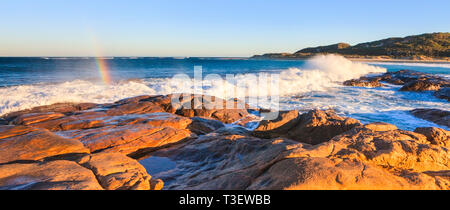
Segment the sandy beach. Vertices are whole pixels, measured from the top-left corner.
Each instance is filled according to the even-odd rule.
[[[450,59],[439,59],[423,60],[405,59],[390,59],[372,58],[348,58],[348,57],[346,58],[352,61],[363,62],[380,62],[407,63],[431,63],[446,64],[450,64]]]

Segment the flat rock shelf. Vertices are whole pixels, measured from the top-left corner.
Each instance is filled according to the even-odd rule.
[[[364,124],[355,119],[338,115],[332,110],[312,110],[301,113],[297,110],[283,111],[276,120],[258,120],[257,113],[265,111],[250,107],[231,109],[207,109],[203,106],[190,109],[171,106],[171,95],[158,95],[129,98],[110,104],[79,104],[65,103],[33,108],[2,116],[0,128],[0,189],[38,190],[173,190],[177,189],[210,190],[243,190],[352,189],[417,189],[450,190],[450,131],[440,128],[417,128],[414,132],[401,130],[394,125],[381,122]],[[437,120],[446,110],[413,110],[412,114],[426,119],[445,123],[449,120]],[[236,99],[228,101],[218,98],[193,95],[182,102],[192,104],[199,99],[205,103],[222,104],[226,102],[239,103]],[[363,78],[369,85],[379,80]],[[430,78],[444,87],[447,83]],[[388,81],[398,82],[394,74]],[[387,81],[389,75],[384,75],[381,80]]]

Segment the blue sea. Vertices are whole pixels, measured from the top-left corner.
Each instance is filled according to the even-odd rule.
[[[274,74],[278,75],[279,87],[279,110],[296,110],[305,111],[316,108],[322,109],[333,108],[339,114],[356,118],[365,123],[379,121],[395,124],[401,129],[412,130],[417,127],[428,126],[443,127],[414,117],[407,112],[416,108],[436,108],[446,110],[450,109],[449,102],[434,97],[432,92],[419,93],[409,92],[399,92],[400,86],[392,85],[378,88],[346,87],[341,85],[343,81],[361,76],[405,69],[415,70],[450,78],[450,64],[446,63],[354,62],[338,56],[325,56],[309,60],[253,60],[242,58],[141,58],[119,57],[101,59],[106,65],[106,69],[112,80],[107,85],[101,76],[97,58],[0,58],[0,115],[24,109],[61,102],[81,102],[110,103],[124,98],[142,95],[167,94],[177,92],[189,92],[193,90],[182,80],[171,79],[174,75],[185,74],[192,78],[194,74],[194,66],[202,66],[203,76],[213,74],[224,78],[228,75],[235,75],[238,81],[246,81],[251,75]],[[211,81],[203,87],[205,94],[226,97],[223,93],[231,89],[241,91],[232,83],[215,83]],[[262,91],[256,86],[250,91],[242,91],[242,97],[258,97]],[[250,104],[265,108],[270,104]]]

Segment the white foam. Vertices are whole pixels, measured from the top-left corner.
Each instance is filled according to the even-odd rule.
[[[342,57],[333,55],[315,57],[308,61],[303,68],[294,68],[279,71],[279,94],[281,98],[279,108],[283,110],[294,109],[303,110],[333,108],[340,114],[357,118],[365,122],[381,121],[395,124],[402,129],[412,130],[418,126],[438,126],[432,123],[412,117],[407,111],[416,108],[436,108],[448,110],[448,102],[435,97],[431,93],[399,92],[399,86],[390,85],[385,87],[375,88],[343,87],[340,82],[350,79],[357,78],[366,74],[387,72],[385,68],[377,67],[362,63],[352,62]],[[79,102],[110,103],[125,98],[143,95],[165,94],[183,92],[195,92],[192,83],[193,79],[184,79],[159,78],[155,79],[133,80],[119,82],[108,86],[103,84],[89,81],[78,80],[55,84],[45,84],[25,85],[0,88],[0,116],[7,113],[44,105],[48,105],[61,102]],[[254,86],[249,90],[239,86],[232,82],[217,83],[215,79],[209,79],[205,82],[211,84],[203,86],[204,94],[213,95],[223,97],[231,90],[238,92],[237,95],[252,96],[262,96],[269,92],[268,88]],[[251,81],[251,75],[236,75],[236,81]],[[268,108],[271,105],[257,104],[251,104]],[[301,100],[291,96],[302,95]],[[270,76],[270,73],[260,73],[260,75]]]
[[[124,98],[129,97],[147,94],[155,94],[154,90],[143,84],[131,81],[108,86],[87,81],[78,80],[56,84],[36,85],[28,85],[16,86],[4,88],[0,88],[0,116],[7,113],[27,109],[38,106],[48,105],[56,103],[67,102],[82,102],[105,103],[113,102]]]
[[[312,91],[324,91],[330,87],[334,87],[341,82],[351,79],[357,78],[370,73],[384,73],[388,71],[385,68],[373,66],[361,63],[353,62],[341,56],[333,55],[319,55],[307,61],[305,69],[291,69],[281,73],[280,89],[284,95],[309,92]]]
[[[394,124],[401,129],[408,130],[413,130],[418,127],[438,127],[448,129],[446,126],[440,126],[430,122],[416,118],[409,113],[409,111],[418,108],[429,108],[445,110],[449,109],[448,101],[434,97],[432,92],[420,93],[422,92],[402,92],[398,91],[400,87],[388,86],[386,87],[373,88],[355,87],[347,87],[329,88],[326,92],[314,93],[308,93],[302,99],[297,99],[290,97],[283,97],[280,101],[280,109],[285,110],[292,110],[296,109],[305,111],[317,108],[322,109],[327,109],[332,108],[340,115],[349,116],[360,120],[364,123],[373,122],[385,122]]]
[[[216,79],[205,79],[203,84],[211,84],[204,87],[203,94],[212,95],[222,97],[227,96],[232,97],[255,96],[266,96],[273,91],[273,86],[255,85],[260,77],[265,77],[269,78],[268,83],[273,84],[279,83],[278,94],[283,96],[286,95],[305,93],[313,91],[325,91],[331,87],[340,86],[340,82],[359,77],[371,73],[383,73],[387,71],[386,69],[361,63],[355,63],[341,56],[333,55],[321,55],[308,60],[304,68],[292,68],[282,71],[275,77],[270,77],[274,74],[264,73],[260,73],[257,75],[237,75],[233,81],[221,81],[218,83]],[[160,79],[147,81],[147,84],[161,94],[165,94],[183,91],[184,92],[195,92],[194,79],[188,80],[180,78],[168,80]],[[241,85],[243,82],[248,82],[246,86]]]
[[[52,104],[62,102],[79,102],[110,103],[124,98],[142,95],[149,95],[185,92],[194,92],[195,90],[192,84],[192,79],[181,79],[161,78],[159,79],[149,79],[142,81],[126,81],[107,86],[103,84],[88,81],[78,80],[56,84],[48,84],[28,85],[0,88],[0,115],[33,107]],[[386,72],[386,68],[376,67],[361,63],[355,63],[340,56],[332,55],[322,55],[313,58],[306,63],[305,68],[301,69],[295,68],[284,70],[279,75],[279,95],[287,95],[300,94],[315,91],[325,91],[331,87],[341,86],[337,83],[350,79],[355,78],[371,73],[379,73]],[[236,83],[230,82],[217,83],[217,80],[212,79],[205,81],[212,84],[204,87],[204,94],[212,95],[220,97],[229,96],[229,97],[244,96],[259,96],[266,95],[274,89],[270,87],[253,86],[249,89],[245,87],[238,86]],[[250,75],[236,75],[236,81],[249,81]],[[260,73],[260,75],[271,76],[267,73]],[[230,90],[237,93],[235,94],[229,94]]]

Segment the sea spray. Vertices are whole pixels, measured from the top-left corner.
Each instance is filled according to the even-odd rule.
[[[373,66],[361,63],[353,62],[341,56],[335,55],[319,55],[307,61],[304,69],[292,68],[280,73],[280,95],[288,95],[311,92],[312,91],[326,91],[327,88],[339,86],[341,82],[351,79],[357,78],[372,73],[384,73],[388,71],[384,68]]]
[[[124,98],[147,94],[151,95],[156,94],[156,92],[144,84],[132,81],[116,83],[108,86],[102,83],[95,83],[90,81],[78,80],[68,82],[53,84],[23,85],[4,88],[0,88],[0,116],[7,113],[32,108],[38,106],[48,105],[65,102],[72,102],[77,103],[81,102],[104,103],[110,103]]]
[[[190,83],[188,78],[153,78],[140,81],[129,81],[117,82],[108,86],[101,83],[96,83],[91,81],[77,80],[62,83],[52,84],[47,84],[25,85],[0,88],[0,115],[33,107],[52,104],[62,102],[79,102],[110,103],[124,98],[142,95],[166,94],[183,92],[194,93],[194,87],[189,85]],[[251,97],[266,96],[276,94],[282,96],[306,93],[312,91],[325,91],[329,88],[339,86],[339,83],[348,79],[357,78],[369,73],[379,73],[386,72],[386,69],[365,64],[352,62],[340,56],[332,55],[322,55],[310,59],[302,69],[298,68],[292,68],[281,71],[277,77],[272,77],[278,79],[279,88],[275,91],[272,89],[264,89],[264,85],[260,87],[256,86],[242,86],[242,82],[252,85],[254,80],[262,76],[269,76],[268,73],[259,73],[256,75],[240,74],[234,75],[234,81],[239,81],[241,83],[231,82],[224,79],[222,82],[217,82],[217,79],[205,77],[203,84],[203,92],[204,94],[227,98],[236,97],[240,98],[246,96]],[[227,94],[231,89],[235,94]]]
[[[333,55],[321,55],[313,58],[308,61],[303,69],[297,68],[292,68],[281,71],[276,77],[272,77],[270,73],[246,74],[241,74],[233,75],[233,79],[222,78],[222,80],[216,78],[210,79],[206,76],[203,80],[203,93],[220,97],[239,98],[246,96],[250,96],[255,97],[273,95],[273,89],[266,89],[262,84],[257,82],[262,78],[271,78],[279,80],[275,82],[280,85],[276,93],[282,96],[290,95],[315,91],[325,91],[327,88],[339,86],[341,82],[371,73],[383,73],[387,71],[386,69],[361,63],[355,63],[341,56]],[[170,86],[165,82],[155,82],[151,81],[147,84],[158,93],[167,94],[182,91],[191,93],[195,92],[195,86],[190,84],[194,84],[194,79],[187,81],[190,78],[186,75],[183,77],[178,77],[170,79]],[[229,94],[231,89],[235,94]],[[268,81],[268,83],[276,83],[273,81]]]
[[[331,81],[343,81],[355,78],[371,73],[383,73],[387,72],[387,69],[381,67],[373,66],[366,64],[357,62],[353,62],[341,56],[337,55],[329,54],[331,55],[318,55],[307,61],[306,65],[306,69],[314,69],[326,74],[325,78],[329,79]]]

